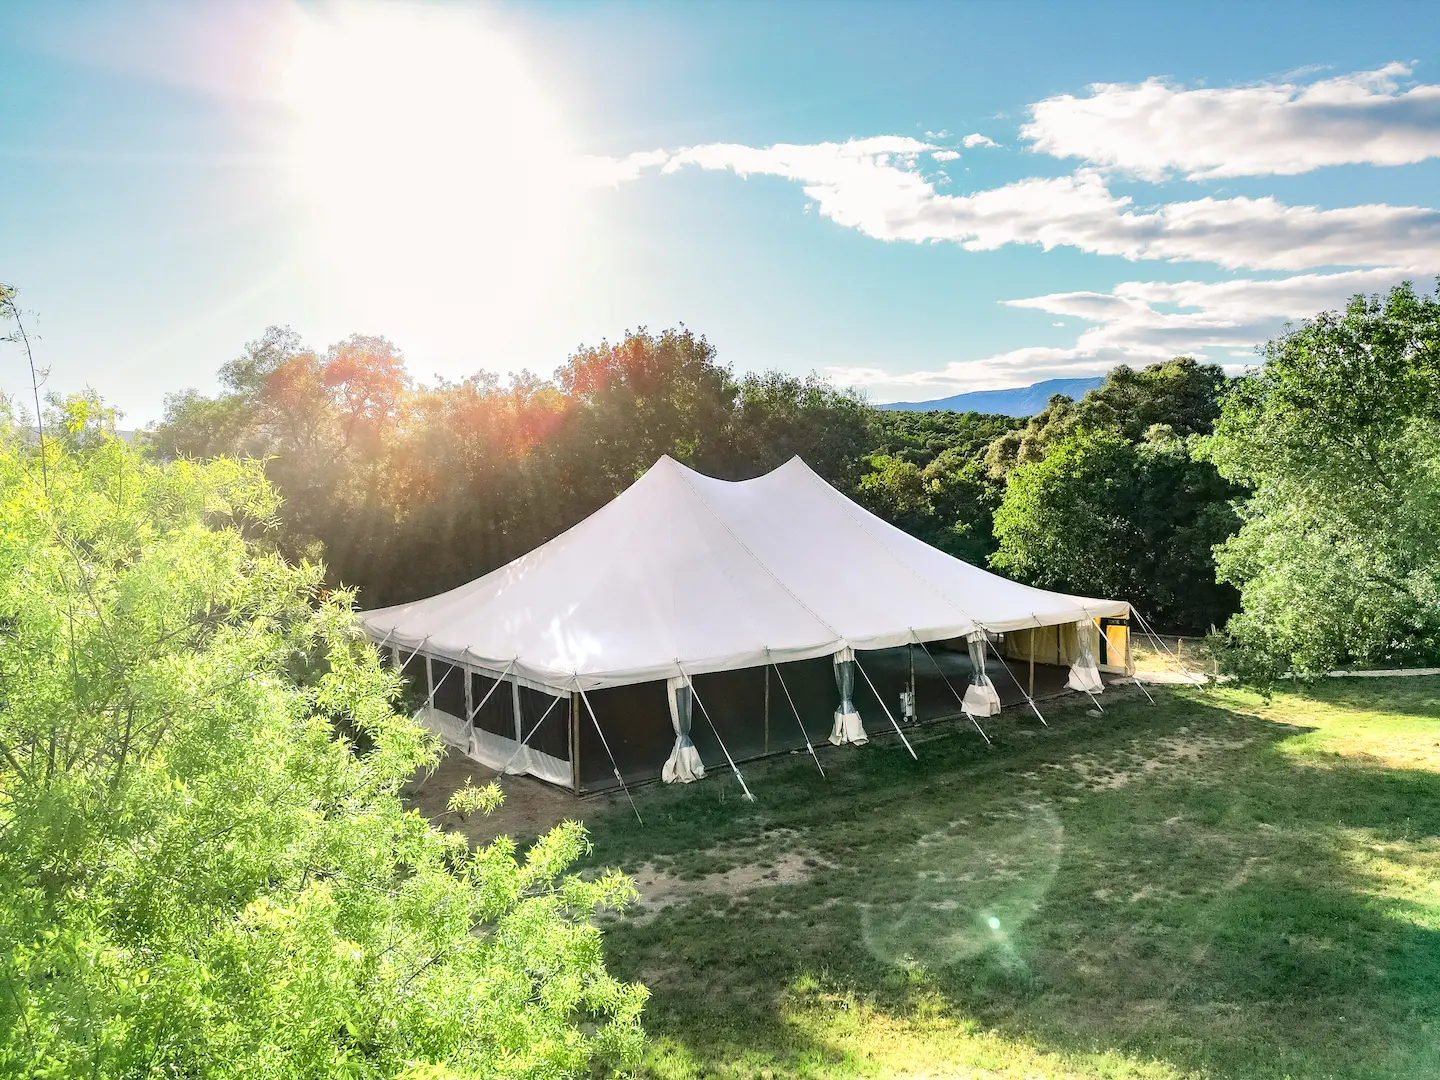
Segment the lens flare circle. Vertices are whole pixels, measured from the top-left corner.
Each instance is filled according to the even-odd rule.
[[[998,811],[975,820],[957,822],[925,835],[905,851],[893,857],[909,872],[885,877],[896,884],[861,908],[861,927],[866,947],[879,959],[902,966],[942,967],[990,955],[1006,968],[1025,966],[1017,948],[1025,926],[1046,899],[1064,851],[1064,827],[1048,803]]]

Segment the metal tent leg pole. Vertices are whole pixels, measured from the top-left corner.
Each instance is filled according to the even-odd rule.
[[[805,741],[806,747],[824,779],[825,774],[814,748],[803,725],[801,717],[780,671],[778,667],[772,663],[771,666],[775,668],[776,675],[789,702]]]
[[[484,696],[479,704],[472,710],[467,722],[473,724],[475,717],[484,706],[499,687],[503,684],[506,677],[514,665],[513,660],[490,689]]]
[[[956,698],[964,714],[976,728],[988,746],[993,746],[992,742],[979,724],[977,719],[965,708],[963,697],[957,692],[939,664],[924,642],[919,642],[922,648],[951,692]]]
[[[855,661],[856,666],[879,701],[887,716],[913,759],[918,761],[918,757],[899,725],[895,720],[884,700],[874,686],[868,675],[860,664],[857,657]]]
[[[638,821],[643,825],[643,819],[640,815],[611,751],[591,705],[582,688],[578,688],[577,682],[578,691],[595,727],[605,749],[612,763],[612,770],[629,802]]]
[[[411,655],[400,667],[398,674],[403,674],[405,670],[414,659],[417,656],[421,655],[421,651],[429,641],[429,636],[427,635],[416,648]]]
[[[550,714],[558,703],[563,699],[559,697],[555,697],[551,704],[545,711],[540,718],[520,742],[516,749],[501,771],[502,775],[506,773],[515,760],[528,743],[529,738],[533,736],[539,727]]]
[[[578,693],[572,691],[570,695],[569,724],[569,737],[571,764],[572,791],[578,797],[581,793],[580,726],[580,698]]]
[[[434,695],[454,671],[460,669],[461,665],[450,664],[450,668],[432,688],[428,696],[432,707]]]
[[[729,764],[741,787],[747,801],[754,802],[754,797],[747,787],[738,767],[729,753],[713,721],[698,694],[693,681],[683,670],[677,662],[677,667],[689,682],[691,693],[715,736]]]
[[[1033,698],[1011,671],[1001,655],[990,640],[987,633],[985,639],[992,652],[1020,691],[1042,724],[1048,728],[1048,724],[1041,713]]]

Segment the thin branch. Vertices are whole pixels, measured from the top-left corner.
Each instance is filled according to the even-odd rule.
[[[0,307],[8,308],[11,316],[15,321],[28,360],[32,381],[32,388],[36,410],[36,420],[42,469],[42,484],[45,495],[49,498],[48,473],[43,417],[39,395],[39,380],[28,336],[24,328],[19,309],[14,301],[14,289],[0,285]]]

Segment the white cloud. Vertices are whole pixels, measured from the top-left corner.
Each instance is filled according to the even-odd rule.
[[[1020,131],[1037,151],[1057,157],[1073,157],[1154,180],[1176,173],[1195,179],[1256,175],[1291,175],[1338,164],[1403,165],[1440,155],[1440,86],[1422,84],[1401,90],[1399,80],[1411,74],[1408,65],[1393,63],[1374,71],[1355,73],[1305,84],[1277,82],[1219,89],[1178,87],[1154,78],[1138,84],[1103,83],[1091,85],[1089,96],[1057,95],[1031,106],[1032,121]]]
[[[1440,265],[1440,212],[1429,208],[1375,204],[1333,209],[1286,205],[1271,197],[1204,198],[1139,209],[1130,197],[1114,195],[1099,172],[1084,169],[1073,176],[1025,179],[1002,187],[959,195],[944,194],[918,169],[919,156],[938,148],[905,136],[881,136],[844,142],[759,148],[736,144],[708,144],[668,154],[658,151],[609,161],[595,173],[629,179],[658,164],[668,174],[687,166],[732,171],[741,176],[771,175],[797,182],[822,216],[881,240],[952,241],[970,250],[994,250],[1009,244],[1036,244],[1047,250],[1061,246],[1134,260],[1198,261],[1233,269],[1302,270],[1331,266]]]
[[[581,187],[600,187],[615,186],[622,182],[637,180],[645,170],[662,166],[669,160],[671,154],[662,150],[634,152],[622,158],[613,158],[601,156],[587,156],[580,159],[578,170],[578,182]]]
[[[952,362],[938,370],[896,374],[873,368],[829,370],[837,380],[866,387],[876,400],[920,400],[963,391],[1023,385],[1048,378],[1101,374],[1120,362],[1138,366],[1185,354],[1224,364],[1234,372],[1255,361],[1254,347],[1280,331],[1288,321],[1297,323],[1321,310],[1339,307],[1353,294],[1383,291],[1402,280],[1418,278],[1414,272],[1392,267],[1327,274],[1308,274],[1273,280],[1235,280],[1220,282],[1125,282],[1106,292],[1084,291],[1044,295],[1008,301],[1007,305],[1078,319],[1090,324],[1071,346],[1031,346],[970,360]]]
[[[972,133],[965,136],[962,141],[963,146],[968,149],[978,147],[996,147],[998,144],[983,134],[977,133]]]
[[[959,159],[961,155],[959,152],[952,150],[934,150],[930,155],[933,159],[939,162],[947,162]]]

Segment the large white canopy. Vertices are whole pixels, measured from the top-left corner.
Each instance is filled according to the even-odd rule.
[[[765,476],[735,483],[706,477],[665,456],[618,498],[555,539],[490,574],[438,596],[362,614],[363,623],[374,639],[560,691],[605,687],[813,658],[850,648],[862,650],[1125,614],[1128,604],[1052,593],[1009,581],[941,552],[871,514],[826,483],[797,457]]]

